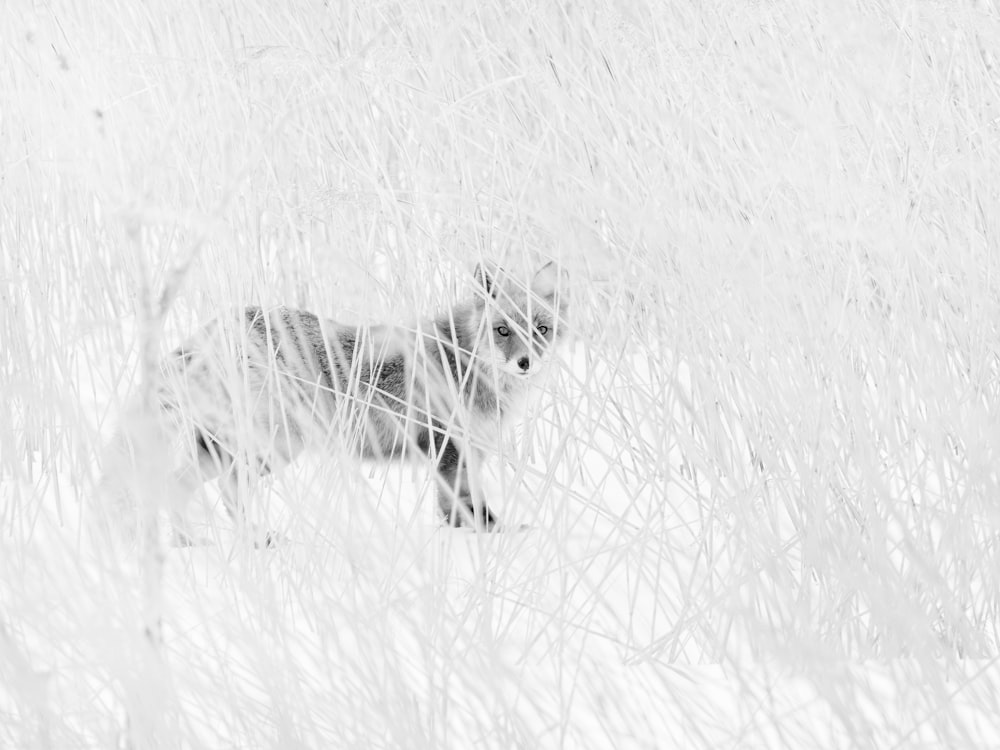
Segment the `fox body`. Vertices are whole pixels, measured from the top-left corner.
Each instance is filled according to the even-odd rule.
[[[392,459],[416,452],[429,457],[436,471],[439,509],[449,523],[493,530],[498,520],[470,485],[469,474],[531,385],[564,327],[566,293],[559,273],[551,262],[536,273],[529,285],[478,266],[476,297],[431,320],[412,326],[345,326],[301,310],[248,308],[233,320],[217,319],[163,361],[156,393],[158,434],[167,439],[175,523],[187,497],[206,481],[219,477],[226,508],[236,517],[242,514],[239,490],[253,472],[273,472],[292,462],[305,447],[337,440],[367,458]],[[120,432],[112,453],[118,463],[133,451],[127,429]]]

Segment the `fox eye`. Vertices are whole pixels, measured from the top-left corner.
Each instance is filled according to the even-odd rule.
[[[537,331],[543,336],[547,334],[549,330],[548,326],[542,325],[541,325],[537,327]]]
[[[496,330],[499,335],[503,337],[509,336],[510,330],[505,326],[502,325],[496,328]]]

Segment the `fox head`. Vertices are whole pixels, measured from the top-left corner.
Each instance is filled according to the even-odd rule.
[[[536,374],[559,338],[564,334],[568,295],[566,275],[550,262],[537,271],[528,285],[496,267],[490,269],[481,264],[476,267],[475,276],[480,288],[477,303],[481,308],[482,316],[480,348],[498,370],[509,375],[527,377]]]

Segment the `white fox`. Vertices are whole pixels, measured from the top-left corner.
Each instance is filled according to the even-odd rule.
[[[169,446],[169,491],[177,544],[192,543],[183,531],[182,510],[188,498],[205,482],[218,477],[226,508],[235,519],[243,518],[240,491],[252,472],[271,473],[290,463],[307,446],[336,438],[366,458],[391,459],[416,451],[430,457],[436,470],[439,510],[452,525],[473,524],[477,529],[492,530],[499,524],[495,515],[470,489],[469,472],[531,384],[566,328],[567,293],[565,277],[551,262],[536,273],[529,284],[520,283],[499,269],[476,268],[477,297],[417,326],[345,326],[301,310],[248,308],[233,320],[215,320],[163,361],[157,388],[156,434]],[[105,454],[103,487],[119,523],[134,527],[135,511],[127,479],[137,441],[124,422]]]

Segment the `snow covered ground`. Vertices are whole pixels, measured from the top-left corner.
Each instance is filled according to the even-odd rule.
[[[169,550],[163,587],[164,651],[154,655],[140,629],[141,574],[134,564],[92,547],[80,522],[87,491],[66,474],[41,471],[35,483],[4,484],[4,506],[19,543],[3,546],[4,745],[14,747],[104,747],[122,744],[126,723],[145,720],[158,744],[188,747],[733,747],[1000,747],[997,717],[1000,673],[995,657],[957,659],[943,647],[887,658],[847,658],[816,630],[769,628],[745,608],[749,589],[769,587],[768,559],[758,569],[739,567],[722,551],[730,531],[705,529],[696,500],[668,501],[668,470],[630,472],[608,449],[621,425],[609,413],[569,440],[542,403],[533,423],[536,446],[560,436],[568,452],[583,452],[551,470],[544,460],[513,460],[506,470],[492,464],[488,490],[503,517],[525,529],[489,535],[441,527],[428,497],[427,472],[417,464],[386,468],[367,463],[338,468],[312,454],[259,490],[253,519],[279,531],[282,541],[274,550],[256,550],[229,525],[210,487],[190,515],[214,546]],[[763,598],[771,616],[802,605],[773,590]],[[797,581],[796,597],[822,596],[822,588]],[[578,356],[566,358],[567,372],[585,376]]]

